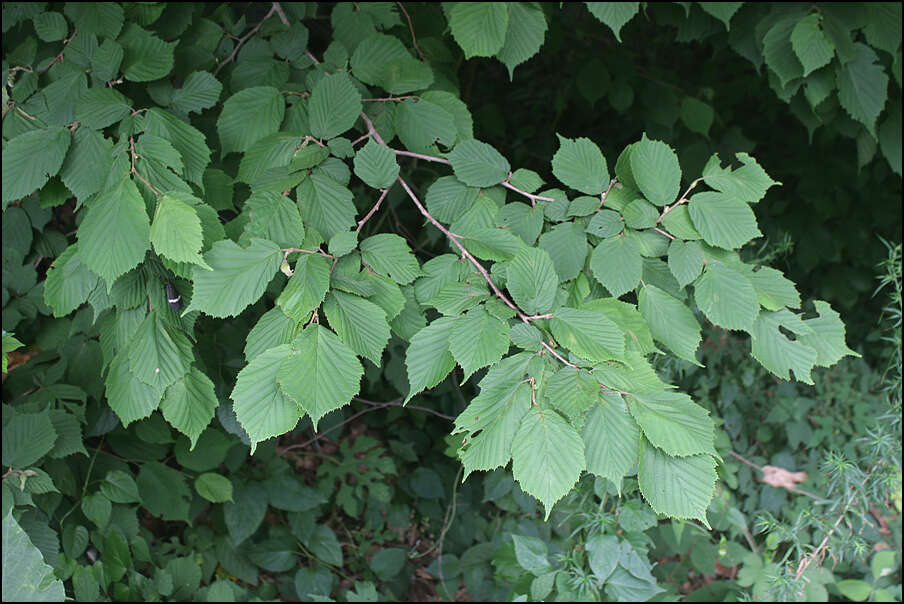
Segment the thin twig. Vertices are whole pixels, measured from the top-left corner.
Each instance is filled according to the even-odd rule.
[[[451,161],[447,160],[447,159],[434,156],[407,151],[394,149],[390,148],[395,154],[417,158],[427,161],[446,164],[451,166]]]
[[[654,230],[667,237],[672,240],[676,239],[675,238],[674,236],[660,228],[654,226]]]
[[[693,181],[679,199],[678,201],[671,206],[666,206],[661,214],[657,219],[657,223],[660,223],[665,216],[672,210],[676,207],[688,201],[687,197],[690,192],[695,188],[697,184],[703,180],[703,176]]]
[[[550,345],[549,345],[545,341],[541,342],[542,346],[548,350],[554,357],[567,366],[573,368],[577,368],[577,365],[573,364],[568,361],[553,349]]]
[[[51,66],[58,62],[63,60],[63,58],[66,47],[77,34],[77,28],[75,28],[71,36],[65,39],[63,43],[63,47],[53,60],[49,63],[43,68],[37,72],[37,75],[40,75],[47,71]]]
[[[512,185],[507,179],[499,184],[506,188],[516,192],[530,199],[531,201],[531,205],[533,206],[537,200],[552,202],[556,201],[555,199],[548,197],[528,193]]]
[[[360,232],[365,223],[366,223],[379,208],[387,194],[392,185],[391,183],[387,188],[383,189],[379,198],[371,209],[364,218],[360,220],[357,224],[356,232]]]
[[[238,40],[235,47],[228,57],[223,61],[219,63],[213,72],[214,77],[225,65],[234,60],[242,45],[259,30],[263,23],[281,8],[278,3],[274,2],[270,9],[263,19],[258,23],[246,34]],[[287,21],[283,22],[288,25]],[[286,16],[282,14],[283,18]]]
[[[297,252],[309,254],[318,254],[327,258],[335,259],[335,257],[321,250],[309,250],[298,248],[281,248],[281,250],[287,254],[293,252]]]
[[[409,15],[401,2],[396,2],[396,3],[402,11],[406,17],[409,27],[411,33],[413,44],[417,52],[420,57],[421,61],[427,61],[427,59],[420,49],[417,43],[416,38],[413,27],[412,22]]]
[[[612,188],[618,181],[617,178],[612,178],[609,183],[607,189],[601,194],[600,199],[600,205],[601,209],[604,206],[606,199]]]
[[[290,26],[289,20],[287,18],[282,8],[281,7],[279,2],[273,2],[273,8],[276,12],[280,19],[283,24],[287,26]]]
[[[152,193],[159,197],[161,194],[137,171],[135,163],[136,162],[137,154],[134,147],[134,139],[131,135],[129,138],[131,163],[130,172],[133,174],[147,186]]]
[[[413,95],[404,95],[402,96],[394,96],[379,98],[362,98],[361,101],[364,102],[381,102],[396,101],[400,101],[408,99],[415,99],[420,97]]]

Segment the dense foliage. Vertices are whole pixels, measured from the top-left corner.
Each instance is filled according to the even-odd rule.
[[[660,599],[694,591],[697,598],[827,599],[829,591],[855,599],[900,598],[900,246],[872,235],[900,238],[901,126],[901,10],[897,3],[858,6],[719,3],[542,5],[530,3],[274,3],[265,5],[8,3],[3,6],[3,446],[4,598],[80,599],[409,598]],[[847,339],[838,309],[875,309]],[[876,263],[884,258],[877,304],[868,302]],[[828,555],[841,564],[842,580],[823,564]],[[839,202],[834,186],[856,197]]]

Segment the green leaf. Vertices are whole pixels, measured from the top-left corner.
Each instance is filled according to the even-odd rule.
[[[503,47],[496,53],[497,58],[505,64],[509,72],[510,80],[516,67],[529,59],[537,53],[543,44],[547,27],[546,17],[539,6],[518,2],[508,4],[509,12],[509,22]]]
[[[586,138],[570,139],[557,135],[559,142],[559,148],[552,160],[552,169],[555,176],[565,185],[588,195],[599,195],[607,188],[609,181],[609,174],[606,160],[602,153],[594,142]]]
[[[226,477],[219,474],[207,472],[200,475],[195,479],[195,489],[203,498],[213,503],[223,503],[229,501],[233,501],[233,487],[231,481]]]
[[[342,547],[337,538],[333,530],[325,525],[319,524],[315,527],[313,535],[309,538],[305,544],[318,559],[328,564],[338,567],[342,567],[343,563],[343,558]]]
[[[539,242],[538,247],[548,252],[554,264],[556,272],[561,282],[569,281],[578,276],[584,266],[588,250],[587,241],[582,225],[569,222],[555,225],[552,229],[541,236]]]
[[[402,94],[427,88],[434,82],[434,76],[429,64],[416,60],[396,37],[379,33],[375,33],[360,42],[354,50],[350,61],[353,75],[362,82],[382,88],[391,94]]]
[[[369,359],[377,366],[381,366],[382,353],[390,337],[390,331],[385,312],[379,306],[361,297],[334,290],[326,298],[323,308],[330,325],[336,332],[340,340],[346,344],[356,353]]]
[[[564,414],[569,420],[575,421],[582,417],[585,411],[595,404],[599,396],[600,385],[586,370],[565,366],[560,369],[547,381],[544,396],[549,403]]]
[[[343,73],[331,74],[324,75],[313,88],[308,104],[308,109],[311,131],[312,135],[320,139],[330,139],[342,134],[351,128],[354,124],[362,110],[361,96],[347,75]]]
[[[627,397],[628,408],[648,441],[670,456],[683,456],[706,453],[714,454],[713,442],[714,432],[713,422],[706,410],[692,401],[688,395],[680,392],[661,391],[657,392],[652,391]]]
[[[109,82],[117,78],[120,72],[120,68],[124,54],[122,46],[113,40],[108,38],[98,47],[91,58],[92,75],[105,82]]]
[[[71,147],[59,172],[61,180],[72,193],[82,202],[102,188],[112,165],[112,144],[99,133],[87,128],[78,128],[74,134]]]
[[[526,247],[520,251],[508,264],[506,286],[519,308],[529,315],[548,313],[554,306],[559,279],[552,261],[547,251],[538,248]]]
[[[714,112],[712,106],[693,97],[687,96],[682,100],[680,114],[681,120],[690,131],[699,133],[706,137],[709,137],[709,130],[714,120]]]
[[[799,335],[798,340],[803,343],[812,347],[817,352],[816,365],[828,367],[834,364],[847,355],[859,357],[860,355],[847,347],[845,343],[845,329],[838,313],[833,310],[828,303],[815,299],[814,304],[818,317],[804,320],[804,323],[812,332]]]
[[[621,42],[620,35],[620,31],[624,25],[632,19],[639,11],[640,2],[585,2],[591,14],[604,24],[610,28],[619,42]]]
[[[799,15],[796,13],[778,21],[766,33],[763,39],[763,57],[766,64],[778,78],[782,88],[793,79],[802,77],[804,73],[804,68],[794,52],[791,40],[791,35],[799,19]]]
[[[594,362],[623,358],[625,351],[625,335],[614,322],[601,312],[563,307],[556,310],[553,318],[549,320],[549,326],[557,342],[581,358]]]
[[[435,141],[447,147],[453,146],[457,138],[457,130],[454,116],[440,105],[424,100],[413,101],[408,99],[396,106],[395,119],[395,127],[399,138],[409,151],[432,154],[436,152],[432,149]]]
[[[44,302],[53,309],[54,316],[59,317],[65,316],[77,308],[85,301],[97,285],[99,278],[85,266],[78,252],[78,244],[72,244],[49,267],[44,285]]]
[[[638,466],[638,480],[642,494],[654,511],[676,518],[698,519],[707,527],[706,511],[715,491],[716,473],[714,459],[709,455],[696,455],[685,457],[675,457],[669,456],[650,444],[646,439],[641,439],[641,448]]]
[[[642,140],[631,145],[630,164],[632,173],[638,187],[647,200],[659,206],[663,206],[672,203],[678,197],[681,177],[681,171],[677,157],[673,150],[664,142],[648,139],[644,133]]]
[[[621,210],[624,221],[627,226],[633,229],[647,229],[656,227],[659,214],[658,210],[654,206],[644,199],[635,199]]]
[[[449,351],[449,344],[450,330],[455,323],[455,319],[448,317],[440,317],[416,333],[410,340],[405,359],[410,390],[404,402],[406,404],[415,395],[427,388],[432,388],[442,381],[455,366],[455,359]]]
[[[406,549],[400,548],[384,548],[375,553],[372,557],[369,564],[370,568],[381,581],[387,581],[391,579],[401,572],[404,567],[407,560],[407,553]]]
[[[137,485],[130,473],[119,470],[115,470],[107,473],[100,487],[100,492],[104,494],[111,502],[118,503],[140,503],[140,496]]]
[[[135,267],[144,260],[146,251],[150,248],[150,225],[144,201],[131,178],[126,178],[113,188],[96,199],[90,206],[87,213],[78,230],[79,252],[83,262],[89,269],[105,279],[108,287],[121,275]]]
[[[447,156],[451,163],[456,177],[465,184],[475,187],[488,187],[498,184],[506,179],[511,169],[508,160],[501,155],[495,148],[486,143],[472,139],[459,142]],[[465,3],[457,6],[468,5],[471,3]]]
[[[512,534],[512,538],[514,545],[516,559],[521,567],[535,575],[539,575],[552,569],[548,559],[548,551],[546,542],[538,538]]]
[[[316,431],[319,419],[329,412],[348,404],[358,392],[363,369],[353,352],[326,328],[315,324],[307,327],[291,344],[292,352],[281,368],[277,377],[281,390],[297,404],[301,410],[308,413]]]
[[[693,313],[686,305],[654,285],[647,284],[640,291],[638,297],[638,307],[648,324],[653,337],[670,348],[674,354],[695,364],[700,364],[696,359],[696,351],[701,341],[701,328]]]
[[[283,344],[289,344],[294,337],[296,322],[285,315],[281,307],[276,306],[263,314],[248,334],[244,350],[245,359],[249,362],[259,354],[273,347]]]
[[[695,282],[695,301],[698,307],[712,323],[726,329],[751,331],[760,307],[756,293],[751,283],[744,275],[720,262],[711,260],[702,274]]]
[[[171,385],[167,389],[160,404],[160,409],[165,419],[175,428],[188,437],[191,443],[190,449],[194,448],[200,435],[210,423],[219,403],[213,383],[206,375],[193,365],[189,372]]]
[[[834,55],[834,47],[826,38],[820,27],[820,16],[816,12],[811,14],[798,21],[791,33],[790,39],[792,47],[803,67],[803,77],[829,63]]]
[[[129,363],[131,373],[140,380],[161,392],[188,373],[193,357],[192,347],[187,337],[179,331],[167,329],[167,322],[158,314],[169,310],[157,311],[150,312],[137,329],[128,348]]]
[[[454,122],[457,133],[456,140],[460,141],[474,138],[473,131],[473,118],[467,105],[456,95],[450,92],[439,90],[430,90],[419,94],[420,99],[440,107],[453,117]]]
[[[731,250],[741,247],[751,239],[762,236],[757,226],[756,218],[749,205],[718,192],[702,192],[691,196],[689,203],[689,213],[695,227],[705,241],[711,245]]]
[[[699,243],[692,241],[686,242],[680,239],[676,239],[671,242],[668,252],[668,264],[670,270],[682,288],[696,279],[701,273],[704,262],[704,256]]]
[[[105,382],[107,399],[109,405],[120,419],[125,428],[130,423],[147,417],[156,410],[163,395],[163,389],[147,384],[130,371],[127,351],[121,351],[111,362],[108,374]]]
[[[267,511],[267,498],[262,496],[261,482],[246,484],[239,481],[234,487],[233,501],[223,504],[223,517],[230,537],[233,543],[238,546],[255,533],[263,521]]]
[[[204,260],[213,270],[206,270],[200,267],[194,269],[194,291],[190,306],[185,312],[192,310],[199,310],[213,317],[224,317],[237,315],[249,305],[258,300],[279,268],[281,254],[277,245],[270,241],[254,238],[248,248],[242,248],[229,239],[215,242],[210,250],[204,254]]]
[[[142,464],[136,480],[143,505],[151,514],[164,520],[189,522],[189,507],[192,497],[185,477],[178,471],[156,461],[151,461]]]
[[[316,171],[301,182],[296,191],[299,207],[305,224],[314,227],[323,238],[327,241],[337,233],[349,230],[355,223],[356,209],[352,201],[353,195],[351,191],[327,174]]]
[[[15,414],[2,428],[2,464],[13,468],[22,469],[35,463],[52,449],[57,438],[57,434],[54,428],[48,413],[20,413]]]
[[[641,279],[643,268],[643,263],[639,247],[635,239],[624,234],[620,234],[601,241],[593,251],[590,262],[590,267],[595,278],[608,289],[614,297],[619,297],[636,288]]]
[[[588,415],[582,432],[588,471],[611,481],[620,486],[622,478],[634,468],[638,460],[640,432],[636,422],[630,414],[622,397],[614,393],[608,393],[600,396]]]
[[[64,583],[55,577],[53,568],[45,563],[41,552],[33,543],[12,514],[8,513],[3,516],[2,539],[2,598],[4,602],[61,602],[65,600]]]
[[[174,61],[173,51],[178,42],[165,42],[148,32],[142,31],[139,35],[135,35],[124,42],[124,55],[122,66],[125,79],[135,82],[146,82],[159,79],[169,74],[173,67]]]
[[[277,131],[283,120],[285,109],[285,102],[278,89],[268,86],[245,88],[234,94],[224,102],[223,108],[217,121],[217,129],[221,143],[221,156],[233,151],[245,152],[258,140]]]
[[[286,315],[296,323],[306,320],[310,312],[319,306],[323,301],[329,287],[330,265],[329,259],[316,254],[303,254],[295,264],[294,271],[285,288],[278,298],[276,302]]]
[[[174,90],[171,104],[174,109],[183,113],[200,113],[204,110],[214,106],[219,99],[222,89],[222,84],[211,73],[204,71],[195,71],[188,75],[181,88]]]
[[[786,306],[792,308],[800,308],[801,302],[799,294],[794,283],[786,278],[780,271],[767,267],[761,267],[756,271],[750,271],[745,274],[756,291],[760,305],[771,311],[777,311]]]
[[[703,177],[706,184],[711,187],[720,191],[733,200],[748,203],[755,203],[761,200],[770,186],[782,184],[772,180],[758,164],[754,158],[745,153],[739,153],[735,156],[743,165],[739,169],[721,168],[716,154],[712,157],[703,170]],[[666,218],[681,210],[681,205],[669,213]],[[684,238],[690,238],[677,232],[673,233]],[[663,222],[668,227],[665,218]]]
[[[448,14],[449,25],[453,37],[464,52],[466,60],[476,56],[491,57],[503,48],[509,24],[509,8],[504,4],[493,2],[463,2],[454,4]]]
[[[176,262],[187,262],[208,268],[200,255],[203,239],[200,219],[192,205],[201,201],[189,195],[174,192],[160,197],[150,229],[149,236],[156,252]]]
[[[733,16],[742,6],[744,2],[698,2],[697,4],[707,13],[724,23],[726,30],[730,30],[730,21]]]
[[[67,128],[53,128],[34,130],[17,136],[4,145],[2,168],[2,201],[4,209],[10,203],[28,195],[44,186],[50,178],[59,172],[71,142],[70,134]]]
[[[257,443],[282,434],[294,428],[303,412],[294,400],[285,393],[277,380],[293,349],[288,345],[279,345],[257,355],[240,371],[230,397],[234,402],[233,408],[237,419],[251,440],[253,453]]]
[[[793,370],[795,378],[809,384],[813,384],[810,373],[817,359],[816,350],[803,342],[802,337],[811,333],[811,329],[796,315],[785,309],[775,312],[761,312],[755,321],[751,335],[751,355],[772,373],[786,380],[790,379],[789,370]],[[780,327],[795,334],[797,339],[792,341],[779,329]]]
[[[594,214],[586,228],[586,232],[595,236],[602,238],[607,238],[619,234],[624,228],[623,218],[614,210],[603,209]]]
[[[546,509],[545,520],[549,518],[553,505],[571,490],[585,467],[584,444],[576,430],[554,411],[532,408],[525,416],[512,444],[513,474],[523,490],[541,501]]]
[[[83,92],[76,103],[76,118],[82,125],[95,130],[100,130],[118,122],[129,115],[131,111],[129,101],[125,96],[118,91],[111,88],[92,88]]]
[[[146,132],[166,138],[182,156],[184,167],[184,176],[188,181],[202,186],[204,172],[209,162],[210,150],[207,146],[205,135],[198,130],[171,114],[158,108],[150,108],[147,113],[145,124]],[[280,112],[279,121],[283,118]]]
[[[35,31],[40,39],[45,42],[54,42],[63,40],[68,32],[68,25],[64,16],[60,12],[49,11],[40,14],[34,17],[33,22]]]
[[[5,374],[8,370],[8,358],[7,354],[25,345],[18,340],[11,334],[9,334],[4,331],[2,337],[2,370]]]
[[[847,113],[855,120],[863,124],[874,139],[876,135],[876,121],[886,103],[888,79],[885,71],[879,63],[876,53],[869,47],[859,42],[855,43],[856,55],[854,59],[843,66],[836,67],[836,78],[838,89],[838,100]]]
[[[81,510],[85,517],[96,525],[101,529],[105,528],[109,522],[112,510],[112,505],[109,499],[105,495],[100,492],[96,492],[81,499]]]
[[[397,283],[402,284],[410,283],[421,274],[417,260],[412,253],[405,240],[400,236],[390,233],[381,233],[367,238],[360,243],[359,247],[362,257],[362,261],[373,269],[376,273],[388,276]]]
[[[379,144],[370,139],[367,144],[354,156],[354,170],[356,175],[369,186],[379,189],[387,189],[396,179],[400,170],[394,154],[388,147]]]
[[[472,309],[467,314],[457,318],[449,338],[449,350],[461,366],[464,372],[463,382],[478,369],[498,362],[509,349],[508,325],[487,313],[482,305]]]
[[[250,213],[250,220],[244,229],[239,239],[240,245],[246,245],[253,238],[268,239],[282,248],[296,248],[301,246],[305,236],[304,226],[297,205],[291,199],[277,193],[267,192],[256,192],[247,199],[243,211]]]

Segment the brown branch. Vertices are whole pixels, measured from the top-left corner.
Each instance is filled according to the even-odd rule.
[[[371,209],[364,218],[357,223],[356,232],[360,232],[365,223],[366,223],[379,208],[387,194],[392,185],[390,184],[387,188],[383,189],[379,198]]]
[[[273,8],[279,17],[282,23],[287,26],[290,26],[289,20],[287,18],[282,8],[281,7],[279,2],[273,2]]]
[[[293,252],[297,252],[309,254],[318,254],[328,258],[335,259],[335,257],[321,250],[309,250],[297,248],[281,248],[281,250],[287,254]]]
[[[408,23],[412,38],[413,44],[417,52],[420,57],[421,61],[427,61],[427,59],[420,49],[417,43],[416,38],[413,27],[412,22],[409,15],[401,2],[396,2],[396,3],[404,14]]]
[[[617,178],[612,178],[609,183],[607,189],[601,194],[600,199],[600,205],[601,209],[605,203],[606,199],[612,188],[618,181]]]
[[[500,183],[504,187],[518,193],[530,199],[531,201],[531,206],[535,205],[536,200],[546,201],[554,203],[555,199],[548,197],[528,193],[516,187],[510,183],[508,178]],[[510,179],[511,175],[510,173],[509,177]]]
[[[444,158],[402,150],[390,148],[395,154],[417,158],[432,162],[445,164],[451,166],[451,161]]]
[[[37,72],[37,75],[40,75],[47,71],[51,66],[58,62],[63,60],[64,53],[66,49],[66,47],[77,34],[77,28],[75,28],[71,36],[65,39],[63,43],[63,47],[53,60],[49,63],[43,68]]]
[[[690,192],[695,188],[697,184],[703,180],[703,176],[693,181],[679,199],[678,201],[671,206],[666,206],[661,214],[657,219],[657,223],[660,223],[665,216],[672,210],[676,207],[688,201],[687,197]]]
[[[282,10],[278,3],[274,2],[270,9],[263,19],[252,28],[249,32],[239,39],[235,47],[228,57],[223,61],[219,63],[213,72],[215,77],[218,73],[225,65],[234,60],[242,45],[259,30],[263,23],[275,13]],[[288,25],[287,19],[284,23]],[[281,16],[285,19],[285,14]]]
[[[134,139],[131,135],[129,138],[130,150],[130,173],[135,175],[138,179],[146,185],[153,194],[159,197],[161,194],[137,171],[135,163],[136,159],[138,156],[134,147]]]

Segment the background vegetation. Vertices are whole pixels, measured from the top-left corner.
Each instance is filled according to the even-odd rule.
[[[3,173],[3,598],[154,600],[611,600],[901,600],[901,13],[900,4],[638,3],[543,3],[541,45],[521,61],[472,55],[450,22],[450,6],[430,3],[280,3],[287,20],[303,23],[307,38],[283,25],[272,4],[122,4],[119,11],[54,3],[3,5],[3,145],[30,129],[35,114],[75,114],[77,91],[62,88],[64,65],[97,72],[106,50],[104,28],[123,27],[116,38],[128,49],[128,27],[139,25],[175,47],[173,73],[148,83],[121,77],[116,84],[141,106],[176,106],[188,72],[207,69],[234,91],[266,82],[291,87],[290,71],[260,60],[261,44],[297,68],[311,56],[342,64],[368,24],[402,39],[414,58],[429,58],[439,88],[457,92],[471,113],[475,137],[492,145],[511,161],[553,183],[549,162],[560,145],[555,135],[595,140],[612,166],[621,149],[645,135],[675,148],[684,174],[699,174],[712,154],[751,153],[776,182],[754,209],[763,235],[742,249],[743,258],[780,269],[797,284],[803,298],[828,300],[847,325],[847,345],[861,355],[813,372],[814,386],[779,380],[749,356],[749,339],[705,323],[699,366],[664,355],[655,358],[658,374],[708,409],[715,419],[719,482],[707,515],[712,531],[697,522],[658,517],[642,500],[635,477],[618,484],[587,474],[550,515],[514,482],[510,468],[471,474],[463,484],[452,422],[478,390],[460,370],[403,409],[400,394],[407,392],[402,341],[391,340],[382,368],[367,363],[361,391],[350,405],[324,416],[314,432],[307,417],[289,434],[251,448],[228,402],[250,330],[278,293],[278,289],[227,324],[198,318],[198,349],[216,378],[217,416],[193,446],[157,413],[123,428],[106,402],[100,368],[105,354],[91,301],[66,317],[54,317],[42,291],[49,266],[73,240],[84,211],[58,177],[34,194],[9,204],[7,162]],[[428,226],[400,187],[393,187],[371,227],[402,234],[422,261],[447,250],[440,232]],[[810,16],[829,50],[793,64],[793,28]],[[217,210],[228,235],[241,233],[245,185],[236,183],[233,200]],[[16,423],[15,415],[49,411],[52,431],[43,441]],[[401,168],[416,187],[446,172],[415,158]],[[214,108],[201,110],[191,121],[213,141],[225,91]],[[216,160],[230,192],[239,164],[235,154]],[[360,217],[373,200],[355,198]]]

